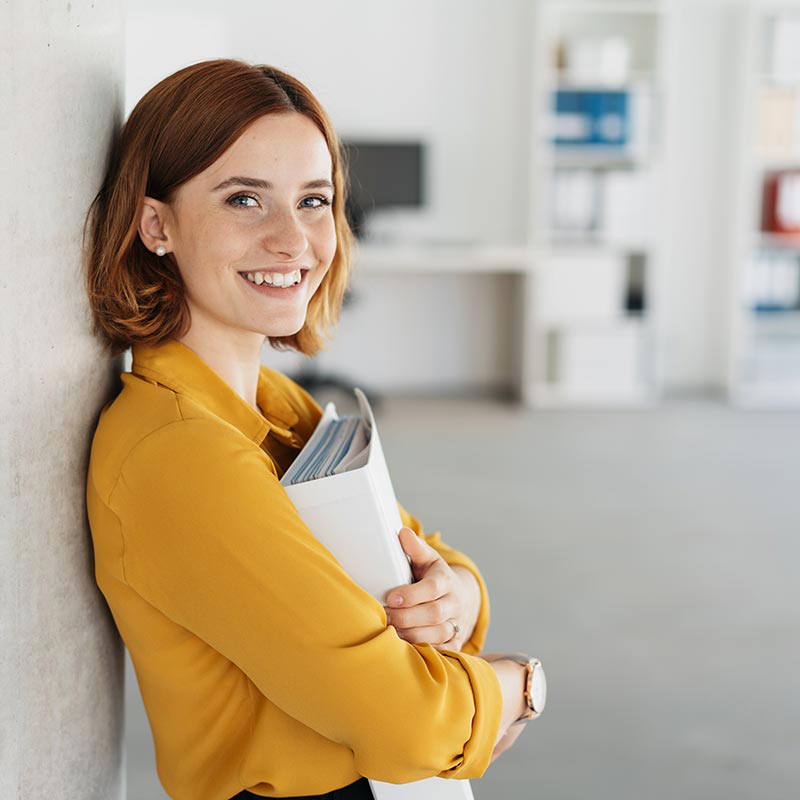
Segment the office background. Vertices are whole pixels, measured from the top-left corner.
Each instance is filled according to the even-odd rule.
[[[17,110],[0,123],[4,185],[18,188],[3,199],[2,365],[13,389],[3,400],[1,580],[2,641],[17,643],[0,667],[0,685],[9,701],[0,711],[0,795],[31,798],[58,796],[161,800],[152,743],[132,667],[93,582],[83,504],[87,438],[127,359],[108,362],[91,339],[77,274],[80,223],[104,166],[99,146],[150,85],[187,63],[219,56],[273,64],[303,79],[317,95],[346,141],[419,143],[424,149],[424,205],[378,209],[370,216],[341,325],[328,350],[312,364],[291,354],[263,353],[266,362],[292,373],[309,371],[365,387],[381,399],[378,422],[398,495],[406,506],[480,564],[493,598],[489,649],[534,651],[548,665],[549,709],[473,788],[476,798],[789,798],[799,785],[800,701],[794,674],[800,658],[800,600],[796,586],[800,323],[797,171],[800,166],[800,3],[750,0],[476,0],[183,2],[9,2],[0,27],[7,68],[0,105]],[[606,103],[602,141],[593,140],[591,103]],[[318,396],[347,406],[347,392],[323,387]],[[31,270],[49,275],[32,293]]]
[[[473,788],[477,797],[783,797],[800,776],[790,762],[799,705],[785,669],[797,650],[798,617],[785,561],[797,553],[788,536],[797,507],[787,483],[798,462],[788,443],[797,427],[796,411],[737,411],[745,346],[741,334],[742,276],[751,260],[736,235],[748,203],[755,136],[747,128],[754,80],[740,64],[744,57],[759,76],[769,69],[760,48],[771,34],[770,8],[741,3],[439,2],[351,3],[242,2],[220,14],[216,3],[193,4],[192,14],[141,1],[128,9],[126,102],[129,106],[152,84],[181,65],[214,54],[277,65],[304,80],[327,107],[344,141],[415,142],[425,147],[425,204],[374,210],[356,267],[352,297],[334,341],[311,369],[369,388],[385,397],[380,419],[400,497],[483,566],[493,590],[495,620],[489,646],[541,648],[550,656],[551,712]],[[584,88],[580,75],[560,75],[549,60],[552,47],[605,41],[613,52],[588,55],[589,87],[650,102],[621,153],[564,147],[564,161],[544,120],[552,91]],[[591,307],[629,267],[628,253],[643,254],[648,272],[646,313]],[[518,338],[552,335],[543,319],[555,319],[566,363],[550,381],[569,383],[565,391],[538,392],[543,377],[525,361],[548,357]],[[623,208],[604,212],[621,218],[609,243],[585,206],[594,181],[620,179]],[[553,289],[555,309],[542,306],[549,268],[581,270],[573,282]],[[265,362],[293,372],[309,369],[298,357],[265,353]],[[626,330],[644,318],[648,326],[633,358]],[[142,726],[139,753],[150,746]],[[629,52],[614,59],[621,40]]]

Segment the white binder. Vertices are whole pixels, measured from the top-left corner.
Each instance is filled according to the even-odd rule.
[[[390,588],[412,582],[410,565],[397,536],[402,523],[371,407],[362,391],[355,389],[367,443],[346,459],[344,472],[299,483],[290,483],[308,451],[319,451],[324,439],[326,425],[339,418],[333,404],[328,404],[316,430],[281,482],[303,520],[315,536],[337,559],[352,579],[382,603]],[[438,778],[434,777],[409,784],[393,784],[370,780],[371,788],[376,800],[474,800],[469,781]]]

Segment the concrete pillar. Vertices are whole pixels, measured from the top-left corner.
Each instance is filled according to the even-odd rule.
[[[80,236],[85,211],[100,182],[113,129],[120,119],[123,93],[123,30],[121,0],[0,0],[0,394],[0,735],[0,797],[15,800],[63,798],[114,800],[124,798],[123,707],[123,648],[103,598],[94,581],[91,544],[85,510],[85,478],[91,436],[100,408],[114,394],[121,365],[106,358],[92,337],[80,273]]]

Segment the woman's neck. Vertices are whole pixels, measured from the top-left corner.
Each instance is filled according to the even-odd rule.
[[[203,336],[192,329],[178,340],[198,355],[249,404],[260,412],[257,402],[258,381],[261,363],[260,354],[266,337],[259,334],[237,340],[228,338]]]

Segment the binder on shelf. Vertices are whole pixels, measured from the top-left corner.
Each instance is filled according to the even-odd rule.
[[[798,103],[797,88],[790,86],[780,86],[770,85],[761,87],[759,91],[757,119],[757,136],[759,151],[765,157],[775,159],[790,159],[798,155],[800,142],[798,140]]]
[[[355,389],[359,410],[359,416],[340,418],[333,404],[328,404],[316,429],[280,482],[303,520],[317,539],[331,552],[354,581],[382,603],[389,589],[413,581],[410,565],[397,536],[402,523],[372,410],[363,391]],[[371,790],[378,800],[474,800],[469,781],[438,778],[434,777],[408,784],[392,784],[370,780]]]
[[[771,173],[766,176],[764,182],[764,189],[762,223],[762,229],[766,232],[795,235],[800,234],[800,170],[790,169]]]
[[[640,320],[626,319],[615,324],[580,326],[554,330],[551,356],[554,360],[549,373],[565,394],[584,397],[588,400],[618,400],[639,395],[645,389],[645,327]]]
[[[654,233],[653,226],[654,209],[653,184],[652,176],[645,170],[616,170],[605,172],[603,176],[601,200],[601,211],[599,229],[604,241],[617,245],[634,248],[644,248],[650,244]]]
[[[599,193],[599,176],[596,170],[582,169],[560,169],[555,172],[553,179],[552,223],[554,231],[560,234],[587,235],[596,230],[600,214]]]
[[[773,16],[772,20],[769,53],[770,53],[769,70],[772,79],[781,82],[793,83],[800,79],[800,16],[795,12],[791,14]]]
[[[629,140],[629,104],[628,91],[557,89],[554,98],[554,122],[553,141],[556,146],[574,146],[625,147]]]
[[[588,36],[583,35],[569,37],[563,42],[564,62],[564,77],[573,84],[587,84],[594,83],[611,87],[623,86],[629,79],[630,73],[631,49],[629,41],[624,36]]]
[[[559,327],[575,325],[617,323],[627,316],[625,304],[628,275],[628,258],[616,252],[580,248],[572,252],[566,251],[543,258],[536,275],[535,314],[540,324],[550,327]]]
[[[753,258],[746,273],[745,290],[745,298],[749,307],[757,313],[763,314],[768,313],[797,312],[800,308],[800,262],[796,253],[775,251],[770,251],[757,253]]]

